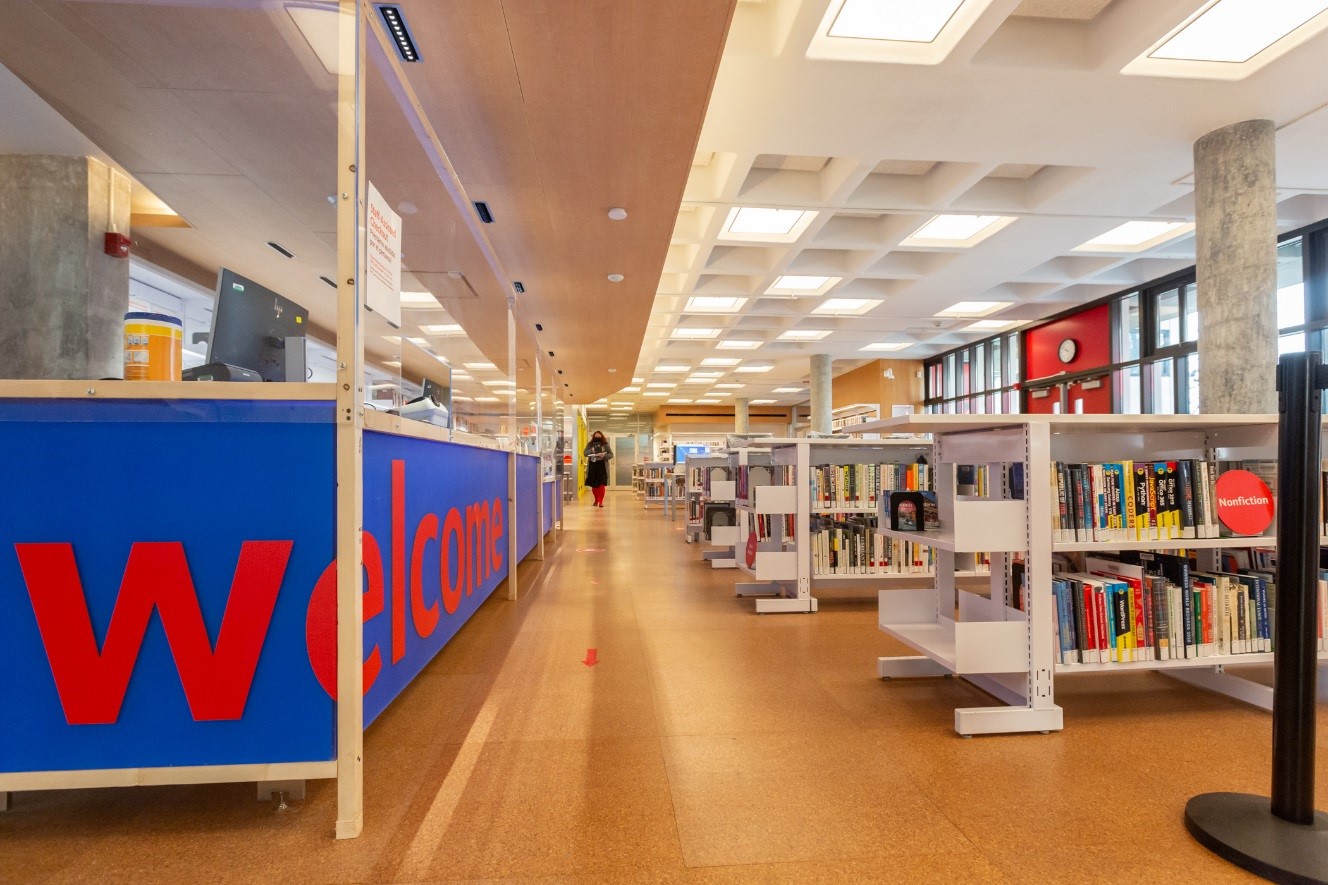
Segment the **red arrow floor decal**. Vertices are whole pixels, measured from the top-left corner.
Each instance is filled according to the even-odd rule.
[[[586,657],[584,661],[581,662],[588,666],[592,667],[598,663],[597,654],[597,649],[593,648],[588,648]]]

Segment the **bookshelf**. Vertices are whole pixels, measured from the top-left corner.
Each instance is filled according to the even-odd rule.
[[[632,464],[632,487],[634,495],[639,497],[644,495],[645,475],[645,471],[644,464]]]
[[[656,461],[658,462],[643,462],[640,466],[642,473],[642,503],[647,507],[653,504],[664,505],[669,493],[668,484],[672,482],[674,465],[669,462]]]
[[[1057,607],[1052,592],[1053,560],[1084,553],[1126,550],[1153,551],[1197,550],[1201,569],[1210,568],[1220,548],[1274,547],[1275,537],[1105,541],[1055,541],[1061,510],[1052,477],[1054,461],[1072,464],[1191,459],[1217,462],[1275,458],[1277,441],[1277,416],[934,416],[908,416],[856,429],[933,434],[940,529],[932,532],[891,532],[935,547],[938,573],[934,589],[881,592],[878,597],[879,629],[914,649],[917,655],[879,658],[878,673],[882,678],[957,675],[985,690],[1005,705],[955,709],[955,730],[962,735],[1051,731],[1063,728],[1062,710],[1055,704],[1055,680],[1069,675],[1147,670],[1270,709],[1271,689],[1227,671],[1227,666],[1270,663],[1271,652],[1102,663],[1063,663],[1057,639]],[[978,550],[992,550],[990,589],[977,594],[958,586],[954,576],[968,554]],[[986,465],[990,479],[986,497],[958,493],[957,465]],[[1014,555],[1023,556],[1027,587],[1021,598],[1005,567]],[[1011,464],[1022,470],[1023,494],[1011,485]]]
[[[735,494],[734,471],[735,457],[727,452],[702,455],[689,455],[685,462],[685,510],[686,514],[685,539],[687,543],[703,541],[730,548],[728,558],[732,559],[731,550],[736,541],[736,525],[708,526],[706,516],[708,507],[712,505],[732,504]],[[715,529],[720,529],[719,537],[715,537]]]
[[[751,578],[734,586],[739,597],[754,596],[756,613],[817,612],[819,603],[811,591],[818,585],[861,587],[872,593],[882,586],[909,587],[932,582],[930,564],[896,570],[855,571],[834,573],[825,568],[825,557],[817,555],[815,526],[819,529],[839,519],[866,523],[865,517],[877,515],[877,505],[869,501],[847,502],[831,493],[829,501],[823,499],[831,487],[822,487],[831,466],[852,470],[857,466],[886,465],[908,467],[921,455],[930,457],[931,443],[916,439],[855,440],[795,438],[754,440],[741,456],[769,467],[769,472],[761,475],[765,483],[737,482],[739,524],[738,567]],[[762,516],[769,531],[761,534],[751,566],[746,563],[746,543],[750,533],[760,527]],[[972,568],[958,572],[961,578],[972,577]],[[813,500],[813,488],[818,490],[823,500]]]

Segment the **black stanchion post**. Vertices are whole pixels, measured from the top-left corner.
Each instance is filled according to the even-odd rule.
[[[1235,864],[1272,881],[1292,885],[1328,885],[1328,815],[1314,810],[1315,705],[1317,670],[1317,632],[1314,620],[1319,554],[1321,392],[1328,381],[1319,352],[1284,355],[1278,364],[1279,418],[1277,529],[1278,539],[1276,621],[1275,625],[1272,798],[1234,793],[1210,793],[1194,797],[1186,804],[1185,821],[1188,830],[1202,845]]]

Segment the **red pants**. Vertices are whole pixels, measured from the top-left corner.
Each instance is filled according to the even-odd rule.
[[[592,490],[594,498],[594,502],[596,506],[602,506],[606,488],[605,486],[594,486]]]

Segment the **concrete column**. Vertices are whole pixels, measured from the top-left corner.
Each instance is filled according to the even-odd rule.
[[[826,354],[816,354],[810,358],[810,401],[811,417],[810,430],[814,432],[831,433],[832,395],[832,357]]]
[[[734,400],[735,410],[735,433],[740,434],[744,434],[749,432],[749,398],[738,398]]]
[[[113,221],[118,232],[129,234],[130,180],[97,160],[82,156],[0,155],[0,318],[0,379],[96,379],[123,376],[123,317],[128,305],[128,260],[104,254],[104,238]]]
[[[1233,124],[1205,135],[1194,146],[1198,310],[1200,319],[1199,342],[1200,409],[1205,413],[1276,413],[1275,369],[1278,357],[1276,309],[1276,217],[1274,124],[1268,120],[1254,120]]]

